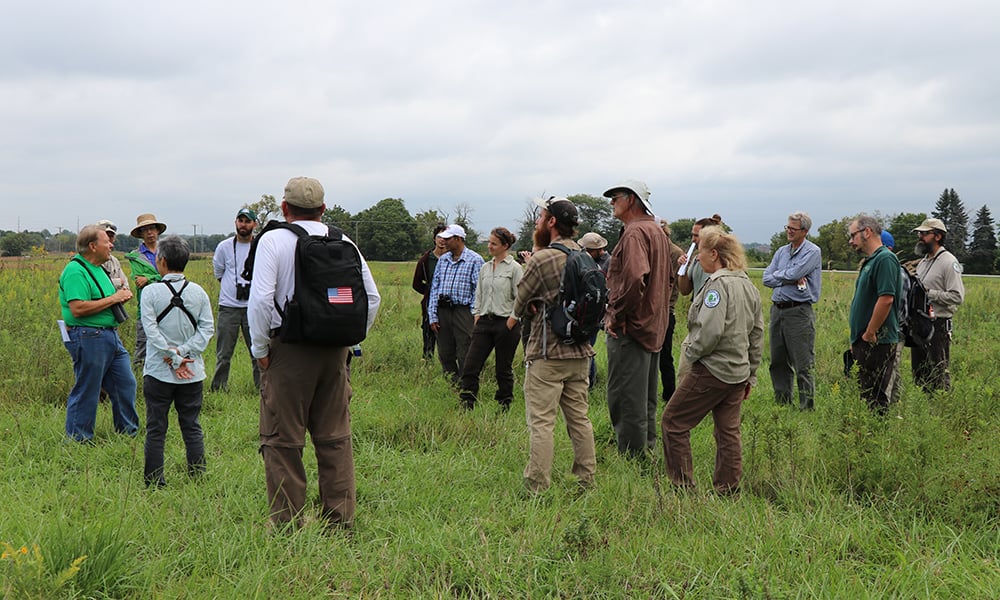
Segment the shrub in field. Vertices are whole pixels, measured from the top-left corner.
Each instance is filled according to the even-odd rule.
[[[0,557],[0,573],[3,581],[2,590],[5,598],[44,599],[52,598],[67,587],[78,573],[87,556],[81,555],[74,559],[63,569],[56,571],[59,562],[44,557],[39,546],[34,543],[30,549],[25,545],[16,550],[9,542],[3,542]]]

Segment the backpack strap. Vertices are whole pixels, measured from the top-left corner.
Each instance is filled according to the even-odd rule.
[[[171,292],[172,296],[169,304],[162,312],[157,315],[156,319],[157,323],[161,322],[174,307],[180,308],[186,314],[192,325],[197,329],[197,320],[189,310],[185,306],[181,295],[189,283],[186,279],[180,290],[176,290],[169,281],[160,281],[165,284]]]

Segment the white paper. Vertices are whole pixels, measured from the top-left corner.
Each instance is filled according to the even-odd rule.
[[[687,261],[679,267],[678,272],[678,276],[683,276],[686,274],[687,268],[690,263],[696,246],[694,242],[692,242],[687,253]]]
[[[64,320],[57,320],[57,324],[59,328],[61,336],[63,342],[69,342],[70,340],[66,326]]]

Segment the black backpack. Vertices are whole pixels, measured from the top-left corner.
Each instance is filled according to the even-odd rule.
[[[302,227],[293,223],[271,221],[254,240],[242,277],[251,281],[257,241],[267,232],[274,229],[288,229],[298,235],[295,254],[295,289],[293,297],[280,307],[275,299],[275,306],[282,318],[282,324],[278,332],[281,342],[324,346],[353,346],[365,339],[368,314],[368,296],[364,285],[361,256],[355,245],[343,239],[343,232],[335,226],[328,226],[327,235],[311,235]]]
[[[913,272],[901,266],[901,276],[903,283],[903,299],[900,310],[899,319],[905,346],[925,348],[934,336],[933,319],[933,309],[926,289]]]
[[[557,304],[547,309],[547,316],[555,333],[563,343],[570,344],[588,342],[593,335],[602,328],[608,295],[605,275],[598,267],[595,261],[586,251],[572,250],[561,244],[551,244],[550,248],[558,249],[568,255],[560,279],[560,289]]]

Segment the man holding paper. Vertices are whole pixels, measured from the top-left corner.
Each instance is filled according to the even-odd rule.
[[[130,300],[134,294],[127,287],[117,291],[101,265],[108,261],[113,248],[105,227],[94,224],[83,227],[77,237],[77,253],[66,266],[59,279],[59,299],[61,307],[64,345],[72,358],[75,382],[67,400],[66,435],[76,441],[87,442],[93,438],[100,391],[103,387],[108,393],[111,403],[115,431],[133,436],[137,433],[138,416],[135,409],[136,381],[130,366],[130,358],[117,333],[117,326],[126,317],[120,303]]]

